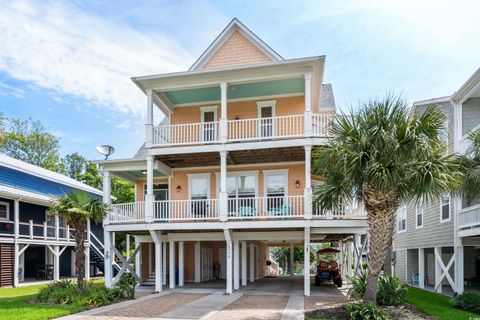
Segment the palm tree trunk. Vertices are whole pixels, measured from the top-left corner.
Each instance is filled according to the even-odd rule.
[[[79,295],[83,294],[85,271],[85,223],[79,223],[76,227],[75,240],[76,244],[75,253],[76,261],[75,259],[75,264],[77,275],[77,291]]]
[[[395,223],[395,211],[398,207],[396,198],[393,194],[385,195],[380,195],[370,190],[364,191],[364,203],[367,213],[369,228],[369,242],[368,265],[368,270],[367,285],[364,298],[364,304],[372,303],[376,304],[378,277],[385,260],[386,255],[392,244],[393,235]]]

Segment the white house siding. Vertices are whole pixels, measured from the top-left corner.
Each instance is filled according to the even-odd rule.
[[[424,215],[422,228],[416,228],[416,219],[415,204],[410,202],[407,206],[407,231],[395,235],[394,240],[394,247],[397,249],[416,249],[420,247],[425,248],[439,246],[453,246],[453,240],[454,231],[453,220],[453,201],[451,201],[451,217],[450,221],[441,223],[440,218],[440,199],[434,199],[436,200],[424,203]],[[436,104],[439,111],[444,113],[448,121],[448,152],[454,152],[454,106],[448,102]],[[417,112],[422,113],[429,105],[422,105],[416,107]]]
[[[395,274],[401,281],[406,282],[406,250],[396,250]]]
[[[462,108],[462,135],[464,135],[469,131],[475,128],[480,122],[480,98],[469,98],[463,103]]]

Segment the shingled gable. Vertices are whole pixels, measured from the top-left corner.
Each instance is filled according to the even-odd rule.
[[[274,61],[283,60],[283,58],[238,20],[235,17],[204,52],[192,66],[189,70],[191,71],[211,68],[245,64],[251,64],[269,61]]]

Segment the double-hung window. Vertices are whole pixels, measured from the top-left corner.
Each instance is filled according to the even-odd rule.
[[[424,209],[423,200],[421,200],[415,205],[416,221],[416,228],[420,228],[423,227],[423,223]]]
[[[450,220],[450,196],[447,194],[440,196],[440,220],[441,222],[445,222]]]
[[[405,205],[397,210],[397,231],[398,233],[406,231],[406,228],[407,210]]]
[[[257,201],[255,198],[257,194],[257,174],[248,172],[244,173],[235,173],[232,175],[227,177],[228,208],[229,214],[238,214],[244,216],[252,216],[257,214]]]

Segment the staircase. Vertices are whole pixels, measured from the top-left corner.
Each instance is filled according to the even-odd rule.
[[[103,274],[105,273],[104,264],[104,246],[102,242],[91,232],[90,233],[90,240],[91,238],[90,247],[90,265],[94,265],[96,269],[100,270]],[[115,262],[113,264],[113,275],[115,276],[120,270],[121,269],[119,265]]]
[[[155,286],[155,271],[153,271],[153,272],[149,274],[149,276],[142,284],[142,286]]]

